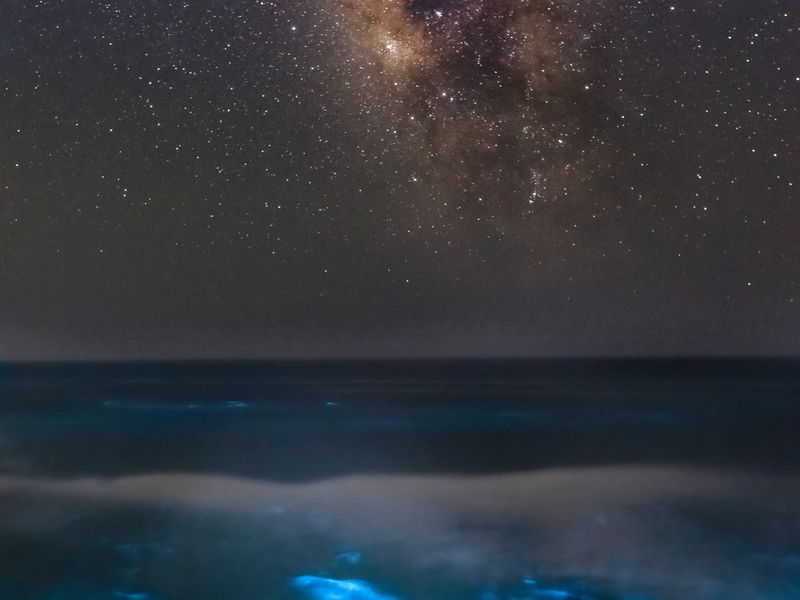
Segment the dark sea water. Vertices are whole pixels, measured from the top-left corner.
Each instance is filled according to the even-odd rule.
[[[0,366],[0,600],[728,600],[800,600],[800,361],[544,361],[256,363]]]

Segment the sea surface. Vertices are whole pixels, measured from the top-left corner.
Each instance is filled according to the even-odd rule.
[[[446,361],[78,364],[0,364],[0,600],[800,600],[800,360],[580,361]]]

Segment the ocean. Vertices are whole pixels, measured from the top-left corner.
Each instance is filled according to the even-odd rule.
[[[199,363],[0,364],[0,600],[764,600],[799,600],[800,592],[800,360],[670,360],[328,361]]]

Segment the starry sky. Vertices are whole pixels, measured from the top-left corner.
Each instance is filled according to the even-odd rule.
[[[0,26],[0,359],[57,359],[675,355],[786,355],[800,352],[800,5],[791,0],[4,0]]]

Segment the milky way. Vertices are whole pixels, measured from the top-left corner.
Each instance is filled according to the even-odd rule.
[[[435,192],[478,211],[481,204],[501,226],[532,204],[553,200],[575,188],[586,175],[585,166],[603,144],[602,117],[608,110],[604,99],[595,91],[591,72],[591,17],[597,15],[599,3],[592,7],[592,16],[580,3],[543,0],[353,0],[346,4],[355,22],[359,47],[375,69],[374,77],[381,83],[367,97],[367,103],[385,107],[431,169]]]

